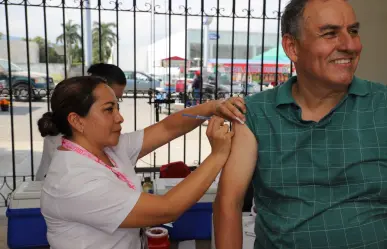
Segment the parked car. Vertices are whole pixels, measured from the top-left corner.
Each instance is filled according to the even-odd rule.
[[[148,89],[157,90],[161,90],[160,86],[161,82],[161,80],[156,79],[149,75],[142,72],[136,72],[136,91],[140,91],[144,92],[150,90]],[[135,80],[133,71],[124,71],[127,81],[127,85],[126,83],[125,91],[134,91],[134,86]]]
[[[171,92],[182,93],[184,93],[186,89],[186,92],[191,92],[192,90],[192,81],[188,81],[187,79],[187,83],[184,79],[177,79],[172,81]],[[167,93],[169,90],[169,83],[166,83],[164,89]]]
[[[176,89],[177,86],[176,83],[178,79],[179,78],[175,75],[171,74],[171,77],[169,77],[169,74],[162,74],[164,75],[159,75],[159,77],[162,83],[162,92],[168,92],[175,93],[177,92]]]
[[[215,82],[203,82],[203,98],[204,100],[211,99],[215,99],[215,92],[217,92],[217,97],[220,98],[226,98],[230,97],[235,94],[239,94],[239,93],[243,92],[243,86],[239,84],[233,84],[232,93],[231,90],[231,85],[229,84],[222,84],[220,81],[217,86],[216,86]]]
[[[185,91],[188,93],[192,92],[192,83],[194,79],[195,75],[196,72],[200,71],[200,67],[191,67],[193,68],[188,68],[186,74],[186,78],[185,76],[185,72],[181,72],[179,76],[175,75],[171,75],[172,79],[171,83],[169,80],[165,81],[166,82],[164,85],[164,89],[167,93],[169,90],[169,84],[172,84],[171,85],[170,89],[171,93],[184,93]]]
[[[15,64],[11,62],[11,82],[14,95],[16,100],[22,100],[24,101],[29,99],[29,88],[31,85],[32,98],[35,100],[39,100],[46,96],[47,96],[47,75],[45,74],[30,71],[30,78],[28,78],[28,71],[24,70]],[[9,94],[9,74],[9,64],[8,60],[0,59],[0,91],[5,95]],[[48,86],[50,90],[56,88],[52,77],[48,77]]]
[[[205,99],[210,98],[214,99],[216,90],[217,88],[217,92],[218,98],[227,98],[231,96],[231,95],[238,94],[242,92],[243,92],[244,87],[243,86],[240,82],[233,81],[232,86],[231,88],[231,78],[226,74],[222,73],[218,73],[218,77],[217,78],[215,73],[211,73],[207,75],[204,74],[203,91],[203,98]]]
[[[169,80],[169,76],[167,74],[163,85],[164,86],[164,90],[165,92],[178,93],[184,93],[185,89],[189,92],[191,91],[192,84],[192,80],[189,80],[187,77],[187,82],[185,87],[185,81],[184,77],[178,77],[174,75],[170,75],[172,76],[172,80]]]

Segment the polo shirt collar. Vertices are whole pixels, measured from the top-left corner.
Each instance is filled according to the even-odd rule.
[[[276,107],[278,107],[280,105],[286,104],[290,104],[295,103],[295,101],[292,95],[292,86],[297,80],[297,76],[293,76],[288,79],[288,81],[283,84],[279,86],[278,86],[276,98]]]
[[[369,85],[363,80],[354,76],[354,77],[350,86],[349,85],[349,89],[348,94],[350,95],[361,96],[365,96],[369,94],[370,92]]]
[[[294,77],[289,78],[287,82],[286,82],[282,85],[278,87],[276,98],[276,104],[277,108],[280,105],[296,103],[292,95],[292,86],[297,80],[297,76],[292,76]],[[348,94],[350,95],[361,96],[365,96],[369,94],[370,90],[368,86],[365,82],[365,81],[360,79],[355,76],[354,77],[349,87]]]

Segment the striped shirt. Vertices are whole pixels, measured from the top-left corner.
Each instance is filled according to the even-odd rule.
[[[255,228],[256,236],[255,249],[293,248],[305,249],[374,248],[387,248],[387,95],[387,86],[354,77],[347,94],[337,106],[319,122],[302,120],[300,108],[292,96],[292,84],[298,80],[293,76],[284,85],[250,96],[246,98],[247,112],[247,124],[258,141],[259,153],[253,180],[255,204],[258,211]]]

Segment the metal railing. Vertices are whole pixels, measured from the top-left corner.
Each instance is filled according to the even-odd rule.
[[[146,90],[138,90],[138,80],[134,76],[134,89],[125,91],[124,98],[133,98],[133,114],[134,130],[138,129],[137,120],[137,99],[144,98],[149,99],[149,104],[156,105],[164,102],[170,115],[172,102],[177,101],[184,103],[184,107],[189,107],[189,100],[194,99],[189,91],[188,68],[194,58],[190,58],[189,35],[189,30],[188,24],[191,18],[200,18],[200,55],[198,67],[202,76],[206,65],[204,58],[206,40],[205,33],[205,22],[210,18],[216,21],[216,35],[220,34],[220,21],[231,18],[230,68],[228,69],[229,85],[229,91],[222,90],[220,84],[219,54],[220,38],[215,39],[215,61],[213,88],[209,93],[201,83],[199,102],[203,102],[209,99],[216,99],[234,95],[245,96],[256,92],[248,90],[251,85],[249,81],[250,64],[252,60],[250,48],[253,42],[258,43],[259,41],[252,40],[251,22],[258,19],[262,24],[260,47],[262,51],[257,51],[257,55],[262,54],[267,50],[265,35],[268,21],[276,21],[276,45],[277,53],[274,76],[274,82],[279,82],[279,78],[280,23],[281,12],[284,6],[284,0],[276,0],[277,7],[273,13],[268,13],[267,8],[268,0],[259,0],[263,10],[257,11],[251,5],[257,5],[256,1],[246,0],[248,8],[238,8],[236,0],[232,0],[231,7],[227,9],[223,7],[223,1],[217,0],[215,6],[207,7],[204,0],[195,1],[196,7],[189,6],[188,0],[184,0],[184,4],[173,5],[175,1],[182,3],[182,0],[169,0],[162,4],[156,4],[154,0],[148,2],[113,0],[97,0],[93,1],[81,0],[0,0],[0,6],[4,11],[0,16],[0,22],[5,21],[5,33],[3,37],[7,46],[7,70],[0,71],[0,75],[6,75],[3,80],[8,85],[0,86],[0,98],[8,98],[10,102],[10,114],[12,166],[12,177],[4,177],[2,188],[6,186],[10,190],[15,188],[18,177],[16,177],[14,103],[20,100],[29,101],[29,120],[28,124],[30,133],[31,180],[33,180],[35,171],[34,158],[34,136],[38,136],[33,131],[32,106],[34,99],[44,98],[50,111],[50,98],[53,89],[48,60],[52,59],[50,53],[54,51],[48,40],[48,11],[56,9],[61,11],[62,31],[61,42],[58,46],[63,48],[63,56],[56,57],[64,65],[64,78],[70,77],[69,73],[76,56],[72,42],[73,36],[77,38],[78,64],[81,68],[80,74],[85,76],[85,67],[89,59],[85,55],[87,44],[86,36],[97,36],[98,44],[93,51],[97,50],[98,55],[95,59],[102,62],[106,60],[105,36],[106,26],[102,21],[102,13],[108,12],[115,13],[115,22],[110,27],[110,38],[114,40],[115,52],[110,46],[111,52],[117,60],[115,64],[120,65],[122,41],[119,27],[126,24],[120,22],[120,17],[125,13],[131,13],[133,20],[133,76],[138,72],[138,61],[139,56],[137,40],[138,32],[138,16],[147,14],[152,21],[150,32],[153,44],[156,42],[155,27],[155,20],[157,16],[164,16],[166,20],[168,61],[168,77],[172,80],[172,41],[173,37],[172,28],[174,24],[172,17],[184,17],[184,62],[181,73],[184,78],[184,90],[180,92],[173,92],[171,83],[164,88],[165,94],[161,100],[155,100],[159,93],[156,89]],[[41,58],[45,63],[45,87],[35,87],[31,73],[31,50],[29,42],[25,43],[27,70],[27,87],[22,88],[15,83],[15,73],[12,69],[13,65],[11,47],[13,40],[10,34],[10,9],[13,5],[24,9],[20,14],[24,15],[25,40],[31,41],[29,11],[34,8],[41,8],[43,12],[43,42],[39,43],[41,47]],[[241,87],[236,92],[235,78],[237,73],[235,69],[236,65],[235,51],[236,23],[239,19],[247,22],[246,29],[246,41],[245,72],[239,81]],[[98,18],[93,34],[86,34],[87,24],[83,20],[91,13],[87,11],[97,12]],[[259,84],[257,91],[263,91],[264,85],[265,57],[261,55]],[[69,10],[79,11],[80,19],[79,23],[69,23],[65,12]],[[202,159],[202,146],[201,127],[199,127],[198,164]],[[186,162],[187,144],[186,136],[184,136],[183,161]],[[136,168],[140,172],[159,171],[155,164],[153,169]],[[78,25],[80,32],[75,35],[71,29],[72,25]],[[168,144],[168,163],[171,159],[170,155],[171,151],[170,144]],[[290,76],[294,70],[290,62]],[[12,187],[8,184],[12,178]],[[1,197],[6,201],[6,195]]]
[[[24,175],[26,176],[0,176],[0,207],[7,207],[9,203],[9,199],[10,195],[15,188],[11,185],[15,183],[17,187],[21,182],[29,181],[31,180],[31,176],[30,176]]]

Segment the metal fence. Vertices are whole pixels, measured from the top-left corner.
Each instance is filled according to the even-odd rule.
[[[36,166],[34,162],[34,138],[39,135],[33,133],[35,124],[32,117],[34,101],[45,101],[47,110],[50,110],[50,96],[57,80],[50,76],[50,63],[63,64],[63,78],[71,77],[72,66],[78,68],[76,75],[85,75],[87,66],[91,61],[107,62],[108,57],[115,59],[114,63],[121,67],[129,68],[134,77],[133,89],[126,89],[124,97],[133,99],[133,122],[134,130],[138,129],[138,101],[145,98],[155,111],[156,123],[159,119],[160,106],[164,105],[168,115],[172,112],[171,105],[178,101],[186,108],[196,101],[201,102],[235,95],[244,96],[263,91],[269,81],[277,83],[285,80],[279,78],[284,75],[291,76],[293,69],[290,62],[286,72],[281,69],[280,46],[280,17],[286,1],[282,0],[238,1],[215,0],[209,5],[210,1],[169,0],[165,1],[151,0],[147,2],[136,0],[131,1],[113,0],[0,0],[0,23],[4,22],[3,33],[0,26],[0,41],[6,41],[6,57],[0,65],[0,81],[1,97],[9,100],[10,129],[12,161],[12,176],[5,176],[1,188],[7,186],[10,190],[15,188],[18,177],[24,180],[29,177],[33,180]],[[15,128],[15,103],[21,101],[28,103],[28,122],[31,165],[30,176],[17,176],[16,169]],[[10,9],[18,7],[13,10],[17,17],[24,16],[24,40],[36,42],[39,46],[39,63],[45,63],[44,75],[38,79],[31,74],[31,42],[25,42],[25,48],[11,49],[15,39],[11,31],[12,21]],[[136,72],[143,71],[138,64],[139,59],[143,59],[144,54],[138,51],[140,45],[137,38],[146,34],[150,37],[148,49],[151,55],[147,60],[153,60],[153,68],[148,69],[148,73],[154,72],[150,89],[146,90],[140,88]],[[165,38],[165,54],[167,58],[164,63],[168,84],[156,89],[155,85],[157,53],[157,42]],[[184,44],[184,60],[179,62],[179,79],[173,82],[174,58],[173,50],[174,36],[173,26],[183,27],[183,39],[176,42]],[[56,44],[50,44],[49,39],[50,10],[60,14],[61,32]],[[32,9],[40,9],[43,17],[43,36],[40,40],[31,36],[35,16],[31,18]],[[195,66],[202,76],[208,75],[196,96],[191,90],[190,69]],[[26,74],[21,76],[14,71],[13,54],[19,50],[25,51]],[[123,40],[123,28],[131,29],[131,40],[132,52],[128,55],[121,52],[127,41]],[[138,172],[158,172],[156,153],[154,154],[153,165],[148,168],[137,168]],[[202,161],[202,127],[199,126],[198,163]],[[264,53],[271,49],[276,51],[274,62],[267,63]],[[67,18],[67,11],[78,12],[79,22],[73,22]],[[112,23],[103,23],[103,14],[114,13],[115,19]],[[272,38],[269,45],[265,43],[268,23],[274,24],[270,34]],[[91,11],[97,16],[94,29],[91,31],[89,20]],[[274,64],[270,73],[271,80],[264,79],[267,64]],[[183,161],[186,162],[187,148],[186,136],[183,137]],[[230,44],[221,43],[220,33],[230,37]],[[123,56],[133,58],[130,66],[124,65]],[[217,25],[208,33],[210,19]],[[190,22],[201,26],[193,31],[189,26]],[[149,18],[148,28],[141,24],[145,18]],[[171,147],[168,143],[168,162],[170,162]],[[231,21],[226,32],[222,24]],[[159,31],[165,29],[164,37],[160,38]],[[130,22],[131,28],[123,20],[125,16]],[[162,28],[157,26],[161,17],[163,21]],[[246,44],[235,44],[243,38]],[[78,26],[79,33],[71,29]],[[209,68],[209,56],[213,61]],[[13,185],[8,184],[11,177]],[[178,91],[178,83],[182,87]],[[92,39],[92,49],[89,44]],[[195,39],[200,42],[192,43]],[[192,34],[199,34],[196,38]]]

